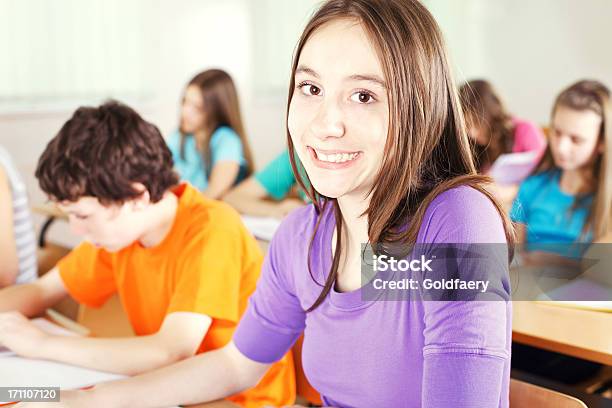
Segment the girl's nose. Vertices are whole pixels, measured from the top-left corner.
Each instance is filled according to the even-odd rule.
[[[331,137],[341,137],[345,134],[344,116],[341,108],[336,101],[329,100],[322,103],[312,123],[312,131],[315,136],[321,139],[325,139]]]

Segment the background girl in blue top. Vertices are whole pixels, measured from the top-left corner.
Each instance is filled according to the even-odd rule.
[[[549,146],[533,175],[522,183],[511,212],[513,220],[523,225],[518,228],[518,239],[528,245],[528,249],[536,248],[539,243],[558,244],[611,240],[612,222],[612,138],[609,90],[600,81],[582,80],[563,90],[557,98],[552,109]]]
[[[518,223],[517,230],[518,240],[526,244],[527,251],[522,252],[524,265],[546,265],[563,264],[567,258],[580,258],[586,245],[571,246],[571,243],[612,242],[612,117],[609,89],[598,81],[582,80],[571,85],[559,94],[552,108],[548,148],[533,175],[526,179],[521,185],[511,211],[511,217]],[[602,366],[596,363],[520,344],[512,343],[512,368],[525,371],[557,381],[572,384],[584,381],[598,373]]]
[[[176,169],[182,179],[188,181],[208,196],[216,199],[221,197],[234,185],[252,173],[253,169],[253,160],[242,121],[236,88],[230,76],[224,70],[212,69],[199,73],[188,83],[182,100],[179,130],[170,136],[168,144],[173,156]]]

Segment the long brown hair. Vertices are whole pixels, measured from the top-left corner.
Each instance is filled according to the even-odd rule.
[[[478,127],[488,134],[488,143],[484,146],[474,143],[474,153],[477,166],[481,171],[491,165],[501,154],[511,152],[514,141],[514,126],[512,119],[499,95],[491,84],[485,80],[478,79],[469,81],[461,86],[459,92],[462,105],[464,109],[464,115]]]
[[[598,144],[604,141],[604,152],[596,157],[592,170],[592,178],[596,184],[593,200],[582,233],[583,238],[591,230],[595,239],[601,238],[612,231],[612,108],[610,102],[610,91],[605,85],[598,81],[592,80],[581,80],[564,89],[556,98],[551,113],[551,123],[558,108],[563,107],[579,111],[591,111],[599,115],[602,119],[598,137]],[[534,172],[536,174],[545,172],[556,168],[550,144]],[[578,196],[572,208],[584,205]]]
[[[287,118],[295,84],[295,73],[302,49],[314,31],[328,22],[340,19],[352,19],[360,22],[368,34],[382,63],[388,91],[390,117],[388,134],[382,166],[369,194],[370,204],[364,215],[368,215],[368,234],[370,243],[415,243],[426,208],[439,193],[459,185],[469,185],[484,193],[495,205],[503,220],[508,242],[514,244],[514,231],[508,218],[493,196],[481,186],[490,178],[477,175],[455,85],[440,30],[432,16],[418,0],[330,0],[323,4],[308,23],[298,43],[293,60],[288,99]],[[336,248],[331,269],[320,295],[308,311],[312,311],[322,303],[335,283],[341,255],[342,216],[336,199],[320,196],[308,179],[304,180],[297,169],[291,137],[287,128],[287,138],[293,170],[301,187],[305,190],[316,207],[318,220],[310,242],[308,267],[312,277],[310,261],[313,243],[325,208],[330,204],[334,206],[336,225]]]
[[[199,73],[190,80],[187,87],[193,85],[198,87],[202,94],[203,108],[205,115],[207,132],[204,140],[200,142],[202,156],[206,165],[207,174],[210,175],[211,167],[210,140],[215,130],[222,126],[228,126],[236,132],[241,140],[246,164],[247,176],[253,172],[254,166],[252,155],[241,117],[239,101],[235,85],[230,75],[225,71],[218,69],[210,69]],[[181,139],[180,148],[180,154],[184,159],[184,147],[187,134],[180,128]]]

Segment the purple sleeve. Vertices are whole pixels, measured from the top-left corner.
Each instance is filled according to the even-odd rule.
[[[271,243],[263,265],[261,276],[257,284],[256,290],[249,300],[249,304],[233,336],[233,341],[241,353],[252,360],[264,363],[272,363],[280,359],[291,347],[305,328],[305,312],[302,308],[295,294],[293,280],[291,276],[290,262],[288,258],[300,250],[296,239],[292,237],[292,224],[299,218],[294,213],[285,220],[274,237]]]
[[[511,304],[500,297],[500,301],[424,301],[424,365],[422,393],[423,407],[495,407],[508,405],[509,362],[510,356]],[[485,195],[470,187],[460,187],[448,191],[437,197],[427,210],[419,239],[427,243],[506,243],[501,217],[492,203]],[[507,268],[507,259],[499,259],[499,268]]]
[[[514,143],[513,152],[528,152],[533,151],[538,152],[538,156],[543,153],[546,147],[546,140],[542,131],[531,122],[515,120]]]

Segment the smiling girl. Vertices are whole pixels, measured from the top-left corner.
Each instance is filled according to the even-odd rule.
[[[363,301],[361,294],[361,243],[512,243],[513,231],[499,206],[480,184],[487,179],[477,175],[442,37],[432,15],[416,0],[332,0],[325,3],[309,22],[296,48],[289,90],[288,126],[290,158],[296,152],[307,174],[312,204],[288,215],[271,243],[258,286],[231,343],[223,348],[155,372],[116,383],[103,384],[89,391],[62,396],[69,404],[84,397],[84,404],[108,406],[159,406],[215,400],[257,383],[268,366],[288,351],[300,334],[304,332],[303,363],[307,377],[329,406],[404,407],[508,407],[510,364],[511,308],[508,299],[507,259],[498,266],[503,270],[499,301],[445,302]]]

